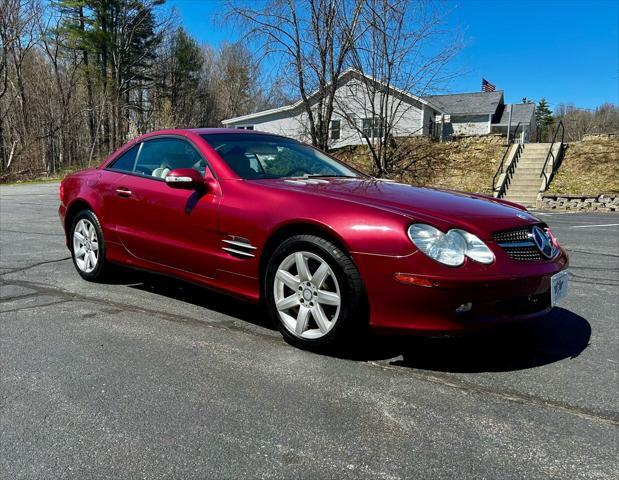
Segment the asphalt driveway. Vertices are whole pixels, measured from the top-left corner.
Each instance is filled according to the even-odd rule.
[[[264,313],[258,308],[180,282],[151,275],[127,272],[110,284],[88,284],[73,270],[57,215],[57,184],[0,187],[0,478],[148,478],[372,478],[618,478],[618,459],[619,265],[619,214],[541,214],[571,254],[570,295],[545,320],[461,340],[375,339],[351,359],[317,355],[292,348],[269,326]]]

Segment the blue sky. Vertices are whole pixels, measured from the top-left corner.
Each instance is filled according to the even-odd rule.
[[[457,29],[463,33],[466,46],[453,62],[452,68],[461,74],[451,82],[448,89],[454,92],[479,91],[482,76],[504,90],[507,102],[518,102],[525,96],[536,101],[544,96],[553,107],[560,103],[571,103],[584,108],[593,108],[605,102],[619,103],[619,0],[530,0],[516,1],[494,0],[454,0],[446,2],[450,12],[447,21],[450,28]],[[230,26],[222,26],[220,19],[225,9],[225,2],[218,0],[168,0],[168,5],[176,8],[186,29],[201,42],[216,44],[226,40],[236,41],[240,33]]]

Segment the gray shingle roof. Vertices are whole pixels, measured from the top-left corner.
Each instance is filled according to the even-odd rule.
[[[434,95],[422,97],[427,101],[432,103],[442,110],[444,114],[455,115],[486,114],[493,115],[496,113],[498,106],[502,104],[503,91],[496,91],[494,92],[486,92],[468,93],[444,95]]]
[[[519,122],[524,123],[530,123],[532,118],[535,106],[532,102],[527,104],[513,104],[511,124],[516,126]],[[507,125],[509,120],[509,104],[506,104],[501,116],[498,122],[492,124],[494,125]]]

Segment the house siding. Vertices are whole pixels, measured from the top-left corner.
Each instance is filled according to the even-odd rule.
[[[483,114],[479,115],[451,115],[451,133],[454,135],[481,135],[490,133],[489,130],[489,114]]]
[[[358,130],[362,128],[362,120],[370,116],[372,102],[362,82],[352,79],[342,85],[336,90],[332,120],[340,120],[340,139],[330,141],[330,148],[335,148],[366,143],[364,139]],[[306,142],[310,141],[309,124],[303,106],[296,109],[264,115],[248,120],[241,120],[226,124],[230,128],[252,125],[255,130],[287,136]],[[391,97],[391,102],[399,102],[393,128],[393,135],[397,137],[403,136],[427,134],[429,119],[422,123],[422,113],[423,103],[412,100],[395,98]],[[391,109],[393,105],[387,105],[387,112]]]
[[[446,140],[454,136],[486,135],[494,131],[505,132],[505,108],[503,92],[480,92],[419,97],[394,89],[389,104],[383,109],[388,112],[393,108],[397,110],[392,121],[392,136],[397,137],[424,135]],[[359,72],[349,70],[340,76],[335,94],[334,109],[331,120],[340,121],[339,138],[330,141],[329,148],[335,148],[366,143],[362,133],[363,119],[371,117],[371,112],[381,110],[372,106],[372,101],[379,102],[381,97],[378,93],[374,99],[368,93],[365,78],[369,80],[371,85],[380,85]],[[310,140],[308,119],[301,101],[290,106],[223,121],[228,128],[244,128],[251,127],[256,130],[292,137],[306,142]],[[521,123],[526,124],[527,117],[532,116],[526,104],[515,104]],[[530,119],[531,137],[535,132],[535,121]],[[314,94],[310,98],[316,98]]]

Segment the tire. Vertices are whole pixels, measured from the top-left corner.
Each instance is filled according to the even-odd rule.
[[[322,237],[311,235],[298,235],[283,241],[277,248],[270,259],[267,268],[264,282],[266,305],[273,322],[277,325],[285,340],[292,345],[309,350],[325,350],[336,348],[340,350],[349,345],[367,331],[368,317],[366,294],[360,274],[350,257],[336,245]]]
[[[85,209],[79,212],[74,219],[71,228],[69,242],[71,252],[74,266],[81,277],[88,281],[101,281],[107,277],[111,268],[109,264],[106,260],[106,252],[104,239],[100,223],[96,215],[91,210]]]

